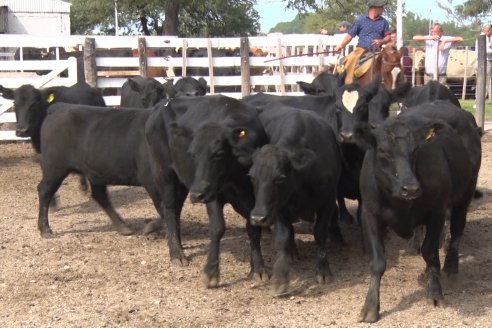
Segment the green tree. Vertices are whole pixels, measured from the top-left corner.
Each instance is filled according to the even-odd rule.
[[[259,14],[254,8],[255,0],[121,0],[117,0],[119,27],[123,34],[165,35],[192,36],[225,36],[256,35],[259,30]],[[86,0],[72,0],[71,16],[72,34],[98,33],[103,34],[114,34],[115,30],[114,11],[114,1]]]
[[[492,9],[492,1],[488,0],[466,0],[463,4],[455,5],[453,0],[448,0],[444,1],[442,0],[437,2],[438,6],[446,12],[448,20],[451,20],[457,22],[457,24],[463,26],[470,25],[478,29],[482,24],[486,22],[489,16]]]

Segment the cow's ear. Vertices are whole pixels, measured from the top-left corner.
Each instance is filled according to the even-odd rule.
[[[205,91],[206,94],[207,86],[207,81],[202,77],[201,76],[198,80],[198,81]]]
[[[295,83],[297,83],[302,91],[306,94],[310,95],[314,95],[316,94],[315,91],[314,86],[313,88],[312,83],[308,83],[303,81],[298,81]]]
[[[305,148],[294,151],[295,152],[289,153],[289,158],[291,163],[295,170],[299,171],[304,169],[309,166],[314,162],[316,158],[316,155],[312,150]]]
[[[2,93],[2,97],[6,99],[14,100],[15,98],[15,93],[13,89],[6,88],[0,85],[0,92]]]
[[[139,84],[135,82],[132,78],[129,78],[127,81],[131,89],[135,91],[139,92],[140,90]]]
[[[355,142],[357,146],[366,151],[372,149],[376,147],[376,139],[373,133],[373,127],[369,123],[363,122],[359,122],[354,125],[353,136]]]
[[[442,122],[433,122],[431,125],[424,130],[424,140],[427,142],[433,140],[440,132],[441,131],[446,128],[446,124]]]

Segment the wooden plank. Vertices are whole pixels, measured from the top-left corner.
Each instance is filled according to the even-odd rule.
[[[214,72],[214,67],[212,49],[212,44],[210,39],[208,39],[207,46],[207,54],[209,65],[209,73],[210,83],[208,84],[209,86],[210,91],[209,93],[213,95],[214,94],[215,94]]]
[[[114,71],[109,71],[105,70],[103,71],[98,71],[97,74],[98,77],[112,77],[131,76],[138,76],[140,75],[140,71],[136,70],[132,70]]]
[[[241,37],[240,47],[241,67],[241,84],[242,96],[248,96],[251,92],[250,70],[249,59],[249,48],[250,50],[249,44],[248,37]]]
[[[94,38],[86,38],[84,45],[84,59],[85,75],[85,79],[86,83],[93,87],[97,87],[97,77],[96,54],[96,43]]]
[[[139,64],[139,72],[141,76],[146,77],[147,77],[148,73],[147,64],[147,60],[146,51],[147,53],[146,41],[145,37],[139,37],[138,40],[138,44]]]

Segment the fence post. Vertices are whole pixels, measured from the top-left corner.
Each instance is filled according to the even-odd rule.
[[[212,43],[210,38],[208,38],[207,43],[207,51],[209,66],[209,80],[210,94],[215,94],[215,88],[214,73],[213,58],[212,47]]]
[[[145,37],[139,37],[138,40],[138,44],[139,64],[139,74],[144,77],[148,77],[147,62],[146,45],[146,41]]]
[[[284,95],[286,90],[285,85],[285,75],[284,68],[282,60],[280,57],[282,57],[282,44],[281,39],[279,36],[277,39],[277,58],[279,58],[279,65],[280,83],[280,91],[282,95]]]
[[[464,76],[462,94],[462,100],[465,100],[466,98],[467,81],[468,57],[468,52],[469,48],[467,45],[465,48],[465,58],[464,63],[465,61],[464,70]]]
[[[250,94],[251,92],[250,70],[249,55],[249,41],[248,37],[240,37],[240,46],[241,68],[241,89],[243,97]]]
[[[486,64],[486,42],[485,35],[479,35],[477,38],[477,66],[476,89],[476,117],[478,126],[484,129],[484,118],[485,96]]]
[[[97,74],[96,57],[95,38],[85,38],[84,51],[84,72],[86,83],[93,87],[97,87]]]

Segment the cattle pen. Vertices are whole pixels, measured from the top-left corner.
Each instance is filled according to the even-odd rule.
[[[0,85],[14,89],[24,84],[31,84],[38,88],[59,85],[70,86],[80,79],[104,91],[106,105],[120,106],[120,88],[127,79],[137,75],[154,77],[161,83],[168,79],[178,79],[185,76],[202,77],[207,81],[210,95],[218,93],[237,98],[259,91],[282,95],[292,95],[301,94],[296,81],[311,82],[320,71],[332,69],[338,58],[332,51],[344,35],[297,34],[273,34],[266,36],[231,38],[183,38],[163,36],[85,36],[45,37],[4,34],[0,40],[0,48],[2,55],[0,62]],[[463,74],[463,85],[462,98],[469,96],[467,88],[474,79],[475,52],[467,48],[451,52],[450,66],[458,68],[458,74]],[[11,126],[15,121],[11,101],[0,97],[0,140],[18,140]],[[410,52],[413,59],[412,72],[412,82],[417,83],[421,60],[418,50]],[[349,53],[358,41],[355,37],[344,50]]]

